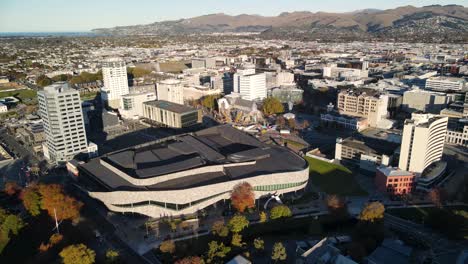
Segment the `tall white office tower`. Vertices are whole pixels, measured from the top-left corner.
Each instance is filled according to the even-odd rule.
[[[104,102],[110,107],[116,109],[122,108],[121,107],[122,96],[128,94],[129,92],[127,73],[125,62],[120,58],[109,58],[102,62],[102,72],[103,76],[104,86],[101,90],[101,97]]]
[[[267,97],[266,77],[265,73],[255,74],[255,69],[250,69],[234,74],[234,78],[233,82],[234,88],[234,92],[239,93],[242,98],[248,100],[259,100],[263,99]]]
[[[44,87],[43,91],[38,91],[39,114],[43,121],[46,136],[46,140],[43,146],[44,154],[50,163],[54,163],[58,164],[72,159],[77,154],[87,152],[87,141],[79,92],[69,87],[68,83],[62,82]]]
[[[407,119],[404,125],[402,141],[400,153],[399,168],[404,170],[413,172],[420,175],[428,166],[437,161],[441,160],[443,153],[444,145],[447,132],[448,117],[444,117],[430,114],[419,114],[413,113],[411,119]]]
[[[174,103],[183,105],[184,103],[184,91],[183,93],[184,88],[179,80],[173,79],[168,79],[157,83],[157,96],[158,100],[162,100],[167,101]]]

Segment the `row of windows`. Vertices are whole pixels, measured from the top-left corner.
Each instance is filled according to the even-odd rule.
[[[293,183],[279,184],[269,185],[255,186],[253,189],[256,191],[273,191],[291,188],[303,185],[304,184],[308,182],[306,181],[303,182]]]

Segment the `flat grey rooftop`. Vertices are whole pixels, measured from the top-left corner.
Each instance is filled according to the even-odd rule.
[[[196,111],[197,109],[183,105],[178,104],[162,100],[156,100],[154,101],[149,101],[144,103],[144,104],[152,106],[172,112],[182,114],[184,113]]]
[[[307,166],[305,160],[283,147],[266,145],[262,143],[255,138],[228,125],[224,125],[206,129],[190,134],[185,134],[160,142],[149,143],[117,151],[92,160],[85,164],[80,165],[80,170],[93,178],[108,189],[126,189],[133,190],[147,189],[156,190],[185,188],[242,178],[253,177],[259,175],[301,170]],[[206,166],[222,164],[231,164],[254,161],[256,165],[247,165],[227,167],[223,172],[212,172],[184,177],[150,186],[135,186],[101,164],[101,160],[133,178],[142,179],[157,177],[168,174]]]

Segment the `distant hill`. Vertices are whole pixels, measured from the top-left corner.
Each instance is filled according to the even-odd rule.
[[[232,16],[221,13],[201,16],[192,18],[169,21],[157,22],[151,24],[94,29],[95,33],[115,35],[173,35],[199,33],[244,32],[261,32],[261,36],[268,38],[277,38],[330,39],[334,38],[351,40],[358,39],[378,38],[385,39],[412,39],[416,38],[421,41],[428,40],[444,40],[462,41],[468,39],[468,8],[458,5],[434,5],[422,7],[406,6],[386,10],[368,9],[347,13],[332,13],[303,11],[299,12],[286,12],[279,15],[270,17],[244,14]]]

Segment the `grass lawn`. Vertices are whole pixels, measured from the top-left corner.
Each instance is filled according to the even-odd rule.
[[[99,92],[89,92],[91,93],[86,93],[80,94],[80,99],[83,101],[95,99],[98,93]]]
[[[400,208],[388,209],[386,212],[392,215],[421,224],[423,224],[427,219],[427,218],[431,212],[438,210],[436,207],[414,207],[410,208]],[[446,207],[446,209],[458,214],[462,214],[461,212],[468,213],[468,207],[464,206],[454,206],[452,207]]]
[[[26,100],[27,99],[35,99],[37,96],[37,92],[34,90],[27,89],[23,89],[23,90],[14,91],[6,92],[0,92],[0,98],[13,96],[18,98],[22,101]]]
[[[313,185],[317,186],[320,190],[329,194],[336,194],[342,196],[361,196],[368,195],[366,191],[362,189],[355,179],[351,171],[344,167],[339,165],[327,163],[327,162],[316,159],[309,157],[305,157],[309,164],[310,181]]]

